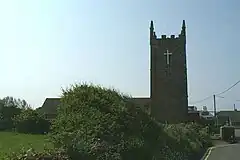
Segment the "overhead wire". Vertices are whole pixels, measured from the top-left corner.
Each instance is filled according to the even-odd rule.
[[[227,92],[237,85],[239,82],[240,84],[240,80],[238,81],[234,84],[225,90],[215,95],[217,95],[218,96]]]
[[[240,80],[238,80],[238,81],[225,90],[217,94],[214,95],[220,98],[225,98],[221,96],[220,95],[225,93],[229,91],[233,88],[238,84],[240,83]],[[196,101],[191,103],[191,104],[195,104],[200,103],[209,99],[213,97],[211,96],[213,95],[209,96],[201,100]],[[239,101],[240,101],[240,100],[236,100]]]
[[[205,98],[204,99],[192,102],[191,104],[195,104],[200,103],[209,99],[213,97],[211,96],[209,96]]]
[[[226,98],[226,99],[238,102],[240,101],[239,99],[236,99],[234,100],[224,96],[225,97],[216,95],[216,97],[220,98],[224,98],[222,99]]]

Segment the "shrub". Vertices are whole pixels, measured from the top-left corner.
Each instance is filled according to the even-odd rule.
[[[167,125],[164,128],[165,132],[171,137],[172,137],[177,144],[179,144],[179,146],[175,145],[170,145],[173,146],[174,146],[175,150],[177,150],[184,154],[185,156],[189,157],[199,152],[203,149],[205,149],[212,145],[211,142],[211,140],[209,135],[207,132],[207,128],[205,128],[195,123],[191,123],[187,124],[183,124]]]
[[[37,111],[30,109],[25,109],[27,110],[22,110],[21,114],[17,115],[19,116],[14,117],[14,122],[16,131],[22,133],[40,134],[42,134],[49,131],[50,127],[50,123],[48,120],[44,119],[42,115],[40,115]]]
[[[23,149],[18,152],[12,153],[8,155],[6,155],[4,159],[7,160],[70,160],[69,158],[64,151],[60,150],[52,149],[44,149],[46,150],[39,152],[40,151],[36,151],[32,148],[25,150],[27,149],[21,148]]]
[[[56,147],[64,147],[71,156],[72,159],[81,159],[79,158],[88,159],[131,159],[135,158],[140,159],[149,159],[161,143],[158,143],[157,139],[159,139],[159,133],[163,129],[156,123],[144,112],[138,107],[129,102],[129,97],[119,93],[114,90],[90,85],[83,84],[81,85],[75,85],[68,89],[63,91],[63,95],[61,99],[61,104],[59,108],[57,118],[54,122],[53,127],[52,139]]]
[[[78,159],[93,160],[97,159],[126,160],[137,159],[141,160],[150,159],[170,159],[172,160],[187,159],[191,152],[196,152],[208,142],[204,128],[200,132],[196,129],[198,126],[191,124],[165,125],[159,124],[140,108],[131,102],[129,97],[118,92],[112,89],[103,88],[103,87],[84,84],[75,85],[63,91],[61,99],[61,103],[58,109],[57,117],[52,126],[51,138],[56,148],[63,148],[72,160]]]
[[[19,108],[14,107],[16,106],[6,106],[0,105],[0,130],[11,130],[14,126],[13,118],[21,113],[21,109]]]
[[[210,134],[220,134],[220,127],[222,126],[218,125],[211,125],[210,124],[209,129]]]
[[[29,108],[30,106],[25,100],[17,99],[9,96],[2,99],[0,99],[0,130],[12,130],[14,126],[13,117],[14,117],[20,114],[22,109]]]

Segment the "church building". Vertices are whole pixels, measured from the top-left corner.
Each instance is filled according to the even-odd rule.
[[[167,122],[172,123],[179,122],[187,120],[188,112],[187,74],[186,57],[186,30],[185,21],[183,20],[181,31],[178,36],[172,35],[169,37],[163,34],[160,38],[155,35],[153,20],[150,24],[150,97],[134,98],[132,99],[135,104],[140,106],[147,110],[151,115],[161,122]],[[60,98],[47,98],[42,107],[38,109],[46,112],[51,111],[51,116],[52,118],[56,110],[57,106],[60,102]]]

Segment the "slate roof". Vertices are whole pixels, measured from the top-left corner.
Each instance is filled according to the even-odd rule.
[[[151,99],[147,97],[142,97],[136,98],[137,97],[133,98],[132,97],[133,102],[138,105],[142,106],[146,105],[150,105],[151,101]]]
[[[150,114],[151,110],[150,106],[151,102],[151,99],[148,97],[142,97],[136,98],[137,97],[133,98],[132,99],[132,100],[135,104],[139,106],[149,114]]]
[[[46,98],[42,106],[43,107],[38,108],[37,110],[42,113],[49,114],[56,114],[56,111],[57,107],[60,103],[60,98]],[[140,98],[132,98],[133,102],[138,105],[143,107],[147,107],[145,109],[149,110],[151,99],[149,98],[142,97]]]
[[[42,106],[42,107],[35,109],[42,113],[47,114],[56,114],[56,111],[57,107],[60,103],[60,98],[46,98]],[[148,97],[135,97],[131,99],[134,103],[142,107],[147,111],[150,113],[150,109],[151,99]],[[234,111],[221,111],[218,113],[222,116],[227,115]],[[240,122],[240,111],[237,111],[239,115],[239,122]],[[195,112],[198,113],[200,112],[196,110],[197,111],[193,111],[195,114]],[[232,114],[236,117],[238,117],[238,116],[235,116],[235,114]],[[189,106],[190,108],[193,106]],[[235,117],[234,119],[236,119]]]
[[[60,103],[60,98],[46,98],[42,106],[43,107],[38,108],[39,112],[47,114],[56,114],[56,111],[57,107]]]
[[[47,114],[56,114],[56,111],[57,107],[60,103],[60,98],[46,98],[42,106],[42,107],[36,109],[40,111],[39,112]],[[135,97],[131,99],[132,101],[133,102],[138,105],[142,107],[149,112],[150,112],[150,108],[151,100],[149,97]],[[197,111],[195,112],[200,112],[198,111]]]
[[[229,116],[232,122],[240,122],[240,111],[219,111],[217,114],[218,116],[227,117]]]

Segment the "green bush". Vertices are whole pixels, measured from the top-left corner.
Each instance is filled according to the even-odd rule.
[[[41,115],[36,111],[31,109],[25,109],[27,110],[22,110],[21,114],[17,115],[14,119],[15,130],[20,133],[24,133],[39,134],[43,134],[49,131],[50,127],[50,122],[47,120]]]
[[[0,130],[12,130],[13,126],[14,128],[14,123],[13,118],[21,113],[21,109],[14,106],[6,106],[0,105]]]
[[[33,148],[27,149],[21,148],[23,149],[18,152],[12,153],[8,155],[6,155],[4,159],[7,160],[70,160],[69,158],[64,151],[60,150],[52,149],[43,149],[45,150],[41,152],[37,151],[36,152]]]
[[[214,125],[210,125],[209,128],[210,135],[211,134],[220,134],[220,127],[222,126],[218,125],[219,126]]]
[[[69,89],[63,91],[63,95],[61,99],[61,104],[59,108],[57,118],[54,122],[52,135],[53,141],[56,147],[62,147],[66,149],[72,159],[122,159],[143,158],[148,159],[151,155],[150,151],[153,153],[154,149],[149,150],[155,145],[158,134],[161,129],[158,125],[154,124],[150,117],[138,107],[136,107],[129,102],[129,97],[110,89],[103,88],[99,86],[95,87],[95,86],[83,84],[84,85],[77,85],[73,86]],[[145,145],[145,143],[148,136],[149,141]]]
[[[193,152],[199,151],[201,147],[206,147],[209,141],[208,134],[204,134],[207,131],[194,124],[164,125],[158,123],[140,108],[129,101],[131,97],[123,95],[112,89],[103,88],[103,87],[84,84],[79,85],[75,85],[63,91],[61,99],[61,103],[58,109],[57,117],[52,126],[51,138],[56,148],[61,148],[74,160],[82,159],[89,160],[107,159],[116,160],[128,160],[137,159],[141,160],[152,159],[168,159],[175,160],[186,159]]]
[[[177,147],[181,147],[179,148],[175,148],[178,146],[174,145],[173,145],[175,149],[179,150],[180,152],[185,154],[188,157],[198,153],[199,152],[203,149],[205,148],[205,149],[212,145],[211,142],[211,140],[209,135],[207,132],[207,128],[205,128],[195,123],[190,123],[188,124],[184,124],[166,125],[165,128],[164,127],[166,133],[171,137],[172,137],[177,144],[181,144]]]
[[[11,97],[8,96],[0,100],[0,129],[1,131],[12,130],[14,126],[13,118],[21,113],[22,109],[28,108],[31,106],[24,100],[18,99]]]

